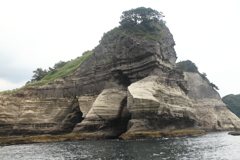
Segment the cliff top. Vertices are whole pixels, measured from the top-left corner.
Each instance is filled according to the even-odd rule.
[[[130,36],[136,37],[137,35],[137,39],[142,39],[142,41],[157,41],[161,37],[163,33],[161,31],[166,28],[165,23],[162,19],[164,16],[162,13],[152,9],[143,7],[137,7],[139,8],[129,10],[122,12],[120,19],[120,26],[116,27],[108,32],[103,34],[103,36],[99,42],[99,44],[94,50],[83,53],[81,57],[78,57],[70,62],[66,62],[62,63],[60,67],[56,67],[57,63],[55,64],[53,68],[49,67],[49,70],[38,68],[34,71],[33,70],[34,74],[32,79],[26,83],[26,85],[18,89],[11,90],[0,92],[3,94],[8,94],[15,93],[30,86],[40,86],[59,78],[66,76],[73,73],[76,69],[80,67],[86,59],[87,59],[94,53],[95,49],[99,48],[98,46],[104,45],[108,45],[114,41],[116,50],[120,50],[122,46],[121,45],[123,39],[127,37],[132,37]],[[111,63],[112,59],[107,58],[105,63]]]

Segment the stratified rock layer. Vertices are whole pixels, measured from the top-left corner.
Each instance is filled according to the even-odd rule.
[[[0,106],[1,111],[0,116],[0,136],[22,135],[26,135],[50,133],[56,134],[67,133],[71,132],[74,127],[76,123],[81,122],[81,113],[79,109],[79,102],[75,99],[64,98],[58,99],[26,99],[17,97],[1,96],[0,102]]]
[[[198,123],[203,129],[211,131],[214,130],[225,130],[236,129],[240,128],[240,121],[238,117],[227,109],[226,105],[222,102],[221,98],[217,92],[216,90],[215,90],[205,81],[196,73],[185,72],[185,79],[187,80],[190,87],[190,90],[187,96],[188,96],[192,103],[195,110],[195,114],[198,118],[196,119]]]
[[[92,107],[82,122],[76,125],[74,129],[73,133],[77,133],[81,132],[83,133],[87,131],[88,132],[94,131],[95,132],[105,133],[105,132],[113,134],[118,135],[125,132],[127,128],[126,128],[129,118],[130,120],[130,115],[126,108],[127,103],[126,102],[127,96],[127,92],[123,90],[111,89],[106,89],[102,91],[102,92],[96,99],[92,106]]]
[[[94,49],[94,53],[73,73],[67,76],[60,78],[41,86],[31,86],[12,95],[0,95],[0,136],[41,134],[46,133],[54,134],[67,133],[71,132],[85,134],[97,135],[104,137],[116,137],[125,132],[129,133],[149,131],[169,130],[184,129],[189,128],[193,129],[222,130],[240,128],[240,122],[238,118],[228,110],[222,102],[218,93],[210,86],[196,73],[184,73],[176,69],[175,62],[177,58],[174,48],[175,43],[171,34],[165,25],[161,23],[158,40],[150,39],[142,34],[127,34],[122,30],[117,30],[116,34],[112,34]]]
[[[179,87],[180,82],[177,80],[164,78],[157,76],[150,76],[132,84],[128,88],[129,95],[128,98],[128,108],[132,116],[131,120],[129,121],[128,132],[153,131],[165,129],[180,129],[187,128],[195,126],[195,115],[190,102],[184,91]]]
[[[219,95],[213,88],[196,73],[184,72],[185,79],[188,83],[184,81],[178,81],[179,79],[170,78],[170,79],[157,76],[149,76],[139,81],[132,84],[128,87],[128,108],[132,116],[132,117],[128,124],[128,129],[127,133],[164,130],[195,129],[203,129],[208,131],[225,130],[237,129],[240,128],[240,121],[237,116],[236,116],[226,108]],[[187,94],[183,91],[188,88],[189,92]],[[185,89],[183,90],[183,85]]]

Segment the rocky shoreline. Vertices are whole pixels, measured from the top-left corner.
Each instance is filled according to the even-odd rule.
[[[235,130],[240,129],[240,119],[228,110],[217,91],[196,72],[182,72],[176,65],[177,56],[174,47],[175,43],[172,35],[167,27],[164,23],[155,23],[151,23],[153,28],[158,28],[154,32],[155,36],[151,38],[147,37],[145,31],[141,33],[129,32],[125,29],[118,27],[106,33],[100,43],[94,50],[90,56],[82,62],[81,66],[72,73],[39,86],[30,86],[16,93],[8,95],[0,95],[0,136],[25,136],[20,139],[11,140],[2,139],[2,143],[33,143],[38,142],[37,137],[30,139],[27,136],[36,135],[42,135],[51,134],[43,138],[39,138],[43,141],[61,141],[79,139],[118,138],[119,136],[123,139],[154,138],[181,136],[199,134],[204,134],[202,130],[209,131]],[[187,129],[194,129],[194,131],[187,131]]]
[[[206,131],[202,130],[177,130],[173,131],[163,131],[143,132],[129,133],[125,133],[117,137],[115,135],[107,134],[90,134],[86,133],[82,134],[77,134],[57,135],[53,135],[47,134],[35,136],[23,137],[18,137],[12,138],[10,137],[0,138],[0,146],[17,145],[23,144],[42,143],[57,142],[70,141],[91,140],[112,139],[126,140],[151,139],[173,138],[178,137],[183,137],[198,136],[207,134]]]

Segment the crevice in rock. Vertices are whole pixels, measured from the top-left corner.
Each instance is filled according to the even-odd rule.
[[[124,86],[127,87],[131,84],[131,82],[128,76],[124,75],[122,70],[114,70],[116,71],[112,71],[112,73],[113,77],[117,79],[119,84]]]

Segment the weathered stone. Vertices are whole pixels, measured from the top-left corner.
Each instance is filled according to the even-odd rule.
[[[240,119],[234,114],[227,109],[226,105],[222,102],[221,98],[216,90],[215,90],[204,80],[196,73],[185,72],[185,79],[188,81],[190,88],[188,95],[188,96],[192,102],[193,106],[195,110],[195,114],[198,118],[196,119],[198,123],[203,129],[212,131],[213,130],[227,130],[236,129],[240,128]]]
[[[96,99],[92,105],[92,107],[90,110],[87,114],[84,120],[75,126],[73,133],[86,132],[86,131],[90,132],[94,132],[98,131],[99,132],[106,133],[108,132],[113,134],[115,132],[116,136],[126,131],[126,126],[128,121],[130,117],[130,115],[126,109],[126,100],[127,92],[123,90],[111,89],[106,89],[102,91],[102,92]]]
[[[128,100],[128,108],[132,116],[128,126],[129,128],[128,132],[150,131],[154,131],[164,129],[179,129],[193,127],[196,125],[194,120],[195,118],[194,111],[190,102],[184,91],[178,86],[178,81],[173,79],[168,79],[157,76],[150,76],[132,84],[128,88],[129,93]]]
[[[223,130],[240,128],[240,122],[238,118],[228,110],[222,102],[218,93],[197,74],[193,73],[184,73],[176,68],[175,62],[177,58],[174,48],[175,43],[172,35],[163,23],[160,30],[157,34],[159,39],[155,40],[147,38],[144,34],[126,34],[123,30],[119,30],[114,34],[110,36],[94,49],[94,53],[75,71],[71,74],[53,81],[41,86],[31,86],[12,95],[0,95],[0,135],[23,135],[52,133],[56,134],[65,133],[69,133],[73,130],[74,133],[83,133],[94,137],[94,133],[100,136],[112,137],[117,136],[124,132],[131,133],[148,131],[171,130],[191,128],[192,129]]]
[[[81,122],[81,113],[79,109],[78,102],[76,99],[63,98],[59,99],[25,99],[6,95],[1,97],[0,110],[1,113],[0,118],[0,125],[1,129],[0,132],[0,136],[20,135],[31,134],[37,134],[50,133],[54,134],[67,133],[71,132],[76,123]]]
[[[96,98],[96,96],[80,96],[82,97],[78,97],[79,106],[82,113],[83,113],[82,118],[85,118],[92,106],[92,105]]]

